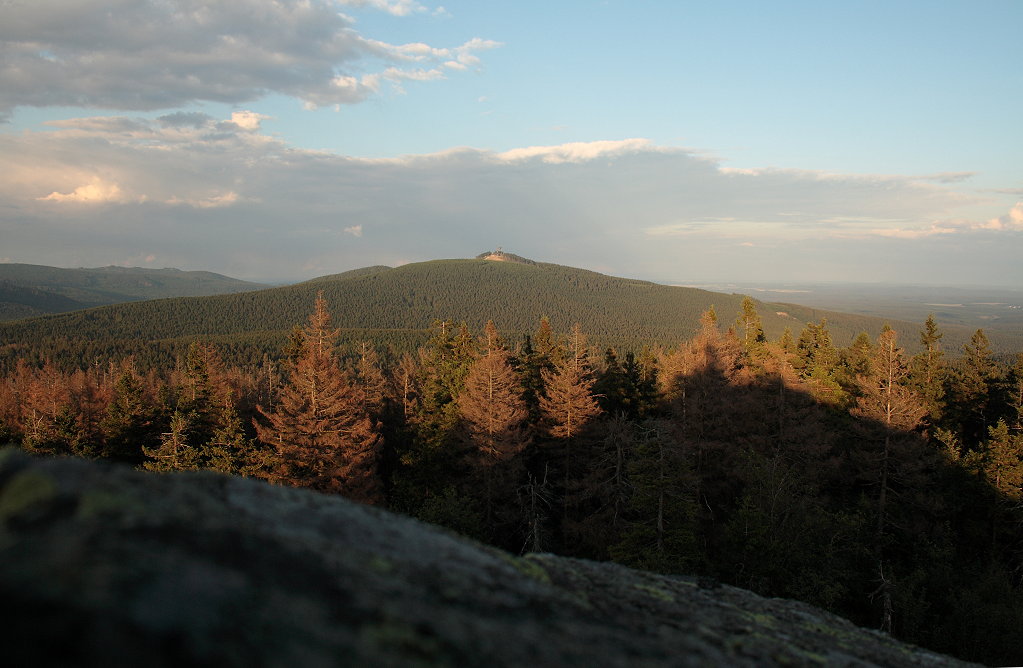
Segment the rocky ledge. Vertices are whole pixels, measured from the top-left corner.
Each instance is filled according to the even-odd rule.
[[[413,520],[334,497],[213,474],[153,474],[82,460],[41,460],[8,448],[0,456],[0,590],[7,620],[0,627],[5,665],[199,666],[687,666],[835,665],[942,666],[960,662],[900,642],[809,606],[686,577],[659,576],[611,565],[544,555],[511,556]]]

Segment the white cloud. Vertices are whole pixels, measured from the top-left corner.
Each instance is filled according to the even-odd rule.
[[[341,0],[341,4],[356,7],[369,7],[385,11],[396,16],[406,16],[415,13],[428,11],[427,8],[414,0]],[[443,7],[439,7],[437,11],[443,11]]]
[[[271,117],[250,111],[237,111],[232,113],[231,122],[244,130],[255,131],[260,129],[261,121],[269,119]]]
[[[165,204],[172,205],[184,205],[196,208],[203,209],[217,208],[231,206],[239,201],[239,194],[233,191],[228,191],[204,197],[198,197],[186,199],[174,196],[164,201]]]
[[[1002,232],[1023,231],[1023,202],[1019,202],[1006,214],[983,221],[972,221],[967,219],[945,220],[935,222],[925,226],[905,228],[899,227],[876,228],[868,230],[868,234],[884,237],[906,239],[918,239],[941,235],[952,235],[986,231]]]
[[[427,70],[422,69],[404,70],[397,68],[389,68],[383,72],[383,76],[388,79],[394,81],[426,81],[444,78],[443,74],[440,70],[435,68]]]
[[[91,204],[114,203],[122,203],[132,201],[131,197],[127,196],[116,183],[105,182],[97,178],[87,184],[79,186],[69,193],[62,193],[55,191],[44,197],[36,198],[43,201],[51,201],[63,203],[86,203]]]
[[[475,38],[457,47],[437,48],[425,44],[391,45],[361,35],[352,19],[338,12],[338,0],[304,0],[290,3],[255,0],[210,3],[199,0],[39,0],[0,3],[0,116],[7,115],[17,106],[76,106],[130,110],[169,109],[200,101],[238,103],[258,99],[271,92],[295,97],[312,106],[356,103],[377,92],[379,76],[387,71],[389,79],[428,79],[421,72],[443,67],[445,62],[477,64],[476,52],[497,46],[495,42]],[[348,0],[342,3],[404,16],[427,10],[422,4],[409,0]],[[420,64],[403,78],[398,73],[404,60]]]
[[[980,229],[1003,230],[1023,230],[1023,202],[1019,202],[1005,215],[991,219],[980,225]]]
[[[954,234],[962,230],[953,227],[941,226],[933,223],[932,225],[920,228],[878,228],[865,231],[865,234],[855,235],[847,235],[851,237],[871,235],[876,236],[897,239],[920,239],[940,235]]]
[[[643,151],[657,151],[647,139],[628,139],[624,140],[568,143],[554,146],[537,146],[513,149],[495,155],[496,159],[505,162],[520,162],[538,158],[543,162],[553,164],[586,162],[600,158],[611,158],[625,154]]]
[[[363,234],[363,225],[353,225],[355,226],[346,227],[344,230],[345,233],[358,238],[361,238]]]

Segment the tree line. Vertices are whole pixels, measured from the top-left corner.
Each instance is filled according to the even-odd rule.
[[[335,493],[416,516],[511,551],[551,551],[670,573],[695,573],[770,595],[801,599],[933,649],[987,663],[1020,663],[1023,563],[1023,354],[1008,366],[993,356],[981,329],[954,359],[941,348],[942,332],[930,317],[919,333],[921,353],[907,357],[893,329],[858,336],[849,347],[835,347],[825,319],[768,341],[753,300],[745,299],[733,323],[722,323],[712,308],[703,314],[697,335],[673,348],[650,347],[638,353],[592,348],[580,326],[558,334],[547,320],[515,342],[505,339],[492,321],[476,334],[463,324],[439,320],[419,350],[385,359],[370,343],[340,343],[322,292],[304,326],[294,327],[277,359],[268,355],[243,367],[226,364],[217,345],[196,339],[165,368],[141,371],[131,359],[67,371],[54,362],[19,362],[0,384],[0,439],[37,453],[105,458],[153,470],[212,470]]]
[[[393,269],[369,268],[295,285],[239,294],[135,302],[9,323],[0,323],[0,373],[8,373],[20,357],[39,365],[49,358],[65,371],[133,356],[140,372],[172,366],[195,338],[216,343],[223,360],[234,367],[258,364],[264,355],[275,358],[294,323],[304,321],[308,307],[320,288],[343,324],[339,341],[346,350],[363,340],[371,341],[388,367],[405,352],[414,353],[429,337],[429,330],[437,314],[479,330],[492,315],[490,304],[502,304],[501,331],[517,344],[545,316],[557,331],[566,332],[579,322],[597,351],[613,347],[622,354],[657,345],[671,346],[697,332],[700,313],[711,303],[730,313],[738,310],[743,297],[631,280],[555,265],[530,265],[480,260],[450,260],[410,264]],[[793,305],[761,306],[764,330],[773,338],[780,336],[785,326],[797,327],[821,317],[814,309]],[[876,331],[884,321],[865,316],[829,313],[829,331],[844,346],[860,331]],[[959,327],[949,329],[947,340],[969,338]],[[995,339],[996,347],[1005,348],[1004,340]],[[906,332],[911,323],[898,324]]]

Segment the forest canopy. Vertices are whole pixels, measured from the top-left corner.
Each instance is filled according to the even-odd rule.
[[[322,285],[270,355],[259,332],[225,345],[212,336],[182,337],[141,365],[132,355],[88,364],[73,347],[54,346],[48,359],[18,357],[16,346],[0,386],[0,438],[37,454],[102,458],[159,471],[206,469],[339,494],[398,510],[516,553],[537,550],[615,562],[659,572],[697,574],[768,595],[800,599],[932,649],[988,663],[1020,663],[1023,489],[1023,355],[1008,363],[995,356],[982,329],[959,351],[950,350],[934,318],[906,333],[885,326],[838,345],[827,317],[772,335],[754,299],[702,311],[694,334],[671,345],[651,344],[622,349],[597,340],[578,322],[563,328],[541,317],[524,333],[498,328],[501,313],[479,326],[443,319],[398,346],[351,338],[352,330],[340,330],[328,286]],[[904,352],[905,339],[916,340],[916,355]],[[136,351],[154,345],[140,337]]]

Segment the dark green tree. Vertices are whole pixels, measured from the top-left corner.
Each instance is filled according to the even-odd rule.
[[[924,402],[928,412],[929,423],[934,425],[941,419],[945,392],[944,388],[946,369],[946,365],[941,347],[941,340],[944,335],[939,329],[932,313],[926,320],[919,339],[923,351],[913,357],[910,367],[910,383]]]
[[[628,463],[628,477],[631,493],[625,507],[620,541],[611,547],[611,556],[617,561],[633,567],[665,573],[691,572],[698,560],[697,539],[697,483],[691,460],[687,455],[685,447],[672,437],[672,427],[665,421],[647,421],[643,425],[633,448],[633,454]]]
[[[756,361],[762,358],[765,344],[767,340],[763,330],[761,319],[756,309],[756,303],[751,297],[745,296],[742,302],[738,324],[742,331],[742,343],[744,353],[749,361]]]
[[[792,366],[800,373],[801,377],[809,381],[814,395],[820,400],[835,405],[843,405],[846,400],[846,395],[837,380],[836,375],[839,359],[838,351],[833,344],[826,319],[822,318],[819,323],[808,323],[801,333],[796,346],[796,353]]]
[[[964,354],[947,377],[945,390],[948,398],[945,422],[960,434],[964,450],[977,450],[987,435],[989,427],[993,426],[999,417],[997,408],[999,383],[1001,379],[1000,368],[994,359],[987,337],[982,329],[978,329],[964,347]]]
[[[908,370],[902,349],[898,347],[896,331],[887,329],[879,335],[871,361],[869,374],[860,376],[859,391],[855,407],[850,411],[854,417],[861,418],[858,427],[867,448],[867,466],[875,470],[877,494],[874,504],[876,523],[874,534],[874,552],[882,582],[877,592],[881,606],[881,627],[891,632],[893,622],[894,576],[889,557],[893,496],[900,485],[905,485],[910,472],[920,461],[919,441],[914,431],[921,423],[927,410],[918,396],[908,386]]]
[[[147,459],[142,463],[145,469],[155,471],[184,471],[195,470],[199,467],[200,451],[189,443],[189,415],[180,411],[174,411],[170,421],[170,431],[161,435],[160,445],[156,447],[149,447],[143,446],[142,450]]]
[[[114,386],[112,399],[100,424],[104,439],[103,457],[138,465],[142,462],[144,456],[143,447],[155,447],[162,432],[156,418],[155,408],[146,395],[142,381],[129,363],[123,369]]]

